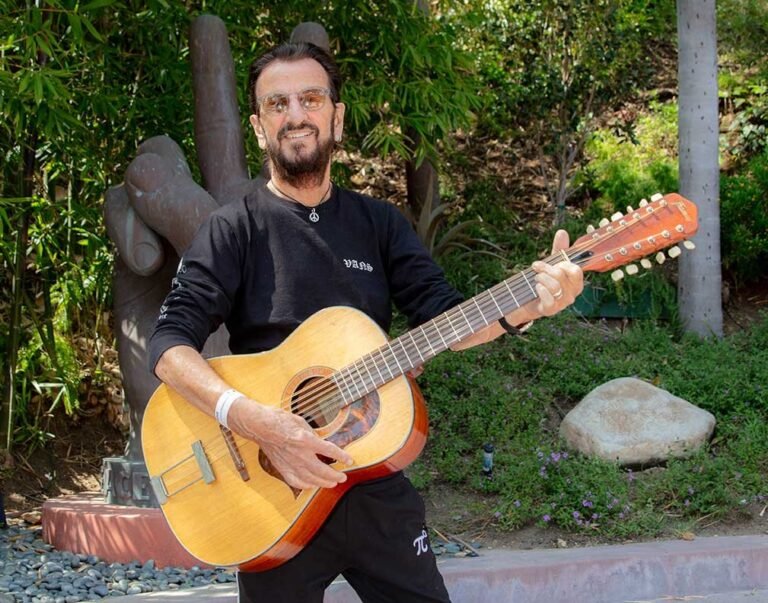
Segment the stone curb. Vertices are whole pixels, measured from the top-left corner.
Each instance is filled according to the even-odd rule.
[[[534,550],[530,551],[486,550],[477,558],[449,559],[439,564],[454,603],[630,603],[683,600],[711,602],[743,600],[747,603],[768,603],[768,593],[757,592],[768,588],[768,536],[701,537],[693,541],[662,541],[638,544],[602,546],[562,550]],[[236,603],[236,586],[223,585],[196,589],[122,597],[120,602],[166,601],[176,603]],[[359,603],[359,599],[347,584],[340,580],[331,586],[325,598],[325,603]]]

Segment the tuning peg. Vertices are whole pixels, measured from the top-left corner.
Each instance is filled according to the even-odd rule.
[[[652,268],[653,266],[652,262],[646,258],[642,258],[644,259],[641,259],[640,263],[643,268],[648,269]]]
[[[639,269],[637,265],[633,264],[630,264],[625,267],[625,272],[629,275],[634,275],[638,273]]]
[[[630,214],[635,210],[631,207],[633,206],[627,206],[627,214]]]
[[[659,193],[655,193],[655,194],[651,196],[651,201],[654,202],[658,201],[662,199],[663,199],[663,195]]]
[[[644,207],[648,205],[648,201],[646,199],[642,199],[639,204],[640,207]]]
[[[601,228],[609,224],[610,222],[608,219],[604,218],[599,222],[599,227],[601,227]]]
[[[686,249],[691,250],[695,249],[697,247],[696,246],[693,242],[689,240],[685,240],[684,242],[683,240],[683,245]]]
[[[668,254],[670,258],[674,258],[673,259],[677,257],[682,253],[679,247],[677,246],[673,246],[668,250]]]
[[[658,252],[655,257],[656,261],[660,264],[664,263],[666,259],[666,257],[663,252]]]
[[[595,231],[595,227],[594,226],[590,224],[587,228],[586,231],[589,235],[590,234]]]
[[[620,269],[618,269],[611,273],[611,278],[616,282],[624,278],[624,272]]]
[[[617,221],[623,217],[623,214],[620,212],[615,212],[611,217],[611,221]]]

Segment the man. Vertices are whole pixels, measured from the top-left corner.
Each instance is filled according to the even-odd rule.
[[[278,346],[303,320],[324,307],[342,305],[362,309],[386,331],[390,325],[392,300],[415,327],[461,302],[461,297],[446,281],[402,215],[392,205],[335,187],[330,180],[331,153],[343,134],[345,106],[340,100],[341,77],[331,56],[309,44],[285,44],[264,55],[251,66],[249,86],[252,114],[249,121],[269,160],[271,178],[246,198],[217,210],[202,227],[184,257],[150,343],[150,363],[157,376],[200,409],[245,438],[254,439],[287,483],[295,488],[331,488],[346,480],[346,474],[321,461],[319,455],[351,466],[353,459],[341,448],[316,436],[304,419],[292,413],[258,403],[231,389],[198,354],[208,334],[222,322],[228,323],[233,353],[255,353]],[[401,472],[389,477],[355,486],[344,497],[308,546],[291,560],[267,572],[239,574],[240,602],[322,602],[324,589],[341,573],[366,603],[450,601],[424,537],[424,508],[421,499]],[[558,312],[571,303],[582,290],[582,270],[567,261],[554,266],[535,262],[537,299],[506,316],[507,326],[494,323],[452,347],[455,351],[489,341],[515,326]],[[568,247],[568,235],[562,231],[555,236],[554,249]]]

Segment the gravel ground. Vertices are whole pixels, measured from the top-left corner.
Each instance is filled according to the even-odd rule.
[[[213,569],[168,567],[156,568],[154,561],[123,563],[106,563],[95,556],[81,555],[56,550],[42,540],[42,530],[40,526],[27,526],[22,521],[0,532],[0,603],[74,603],[99,600],[106,597],[181,589],[235,581],[234,570],[221,568]]]
[[[123,563],[106,563],[95,556],[58,551],[42,540],[42,527],[28,525],[24,522],[11,520],[12,524],[6,530],[0,530],[0,603],[76,603],[120,596],[160,591],[176,590],[236,581],[234,570],[227,568],[214,569],[169,567],[156,568],[154,561]],[[452,542],[433,536],[432,547],[436,555],[447,557],[472,556],[478,543]]]

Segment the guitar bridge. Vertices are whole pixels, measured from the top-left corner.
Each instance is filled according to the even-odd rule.
[[[232,431],[227,428],[220,426],[221,431],[227,447],[235,467],[240,475],[243,481],[248,481],[250,478],[246,465],[235,441]]]
[[[158,475],[150,477],[150,483],[158,501],[161,505],[166,503],[169,498],[181,492],[201,480],[206,484],[212,483],[215,479],[210,463],[203,448],[202,442],[199,440],[192,443],[192,454],[182,459]],[[194,459],[200,471],[199,477],[181,486],[173,491],[168,490],[165,480],[166,475],[181,465],[186,463]]]

